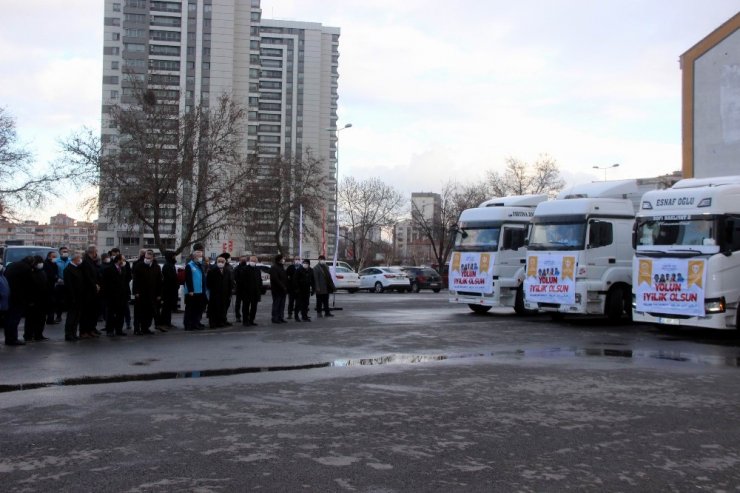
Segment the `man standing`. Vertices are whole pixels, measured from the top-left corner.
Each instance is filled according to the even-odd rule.
[[[186,265],[185,272],[185,303],[184,326],[184,330],[200,330],[205,327],[200,323],[206,303],[206,277],[203,265],[203,250],[194,250],[191,261]]]
[[[133,293],[135,300],[135,317],[138,315],[139,330],[134,333],[138,335],[150,335],[154,333],[149,329],[154,319],[156,312],[156,308],[161,299],[162,281],[161,270],[159,266],[154,260],[154,254],[152,250],[146,250],[143,261],[135,265],[133,275]]]
[[[161,312],[159,320],[157,324],[158,328],[167,330],[174,327],[172,323],[172,314],[175,310],[177,306],[179,286],[177,275],[175,255],[171,250],[165,253],[165,263],[162,269],[163,287]]]
[[[9,304],[5,319],[4,329],[5,345],[10,346],[22,346],[26,343],[18,338],[18,326],[21,320],[25,315],[30,301],[31,289],[31,279],[33,267],[33,257],[29,256],[19,261],[13,262],[7,267],[5,275],[10,289]]]
[[[82,261],[82,253],[75,252],[63,273],[63,277],[65,292],[64,296],[66,301],[67,311],[67,315],[65,323],[65,341],[78,341],[77,330],[85,297],[85,292],[83,275],[80,269]]]
[[[255,321],[257,306],[261,299],[262,287],[261,271],[257,265],[257,256],[251,256],[248,262],[243,267],[239,266],[235,273],[237,289],[237,295],[242,301],[242,321],[243,326],[257,326]]]
[[[66,290],[64,286],[64,271],[71,261],[69,254],[69,249],[63,246],[59,248],[59,258],[56,259],[56,263],[58,272],[58,279],[55,288],[55,304],[56,316],[54,320],[57,323],[61,322],[61,313],[66,310],[66,302],[65,298]]]
[[[24,336],[24,341],[43,341],[49,339],[43,335],[48,308],[51,303],[51,298],[48,286],[46,273],[44,271],[44,259],[38,255],[33,257],[34,266],[31,275],[28,306],[25,319]]]
[[[131,266],[124,256],[124,262],[122,271],[124,276],[126,293],[126,302],[124,312],[124,319],[127,331],[131,329],[131,312],[130,307],[131,289],[131,285],[133,277]],[[122,255],[118,247],[111,249],[110,254],[113,258],[119,255]]]
[[[272,323],[286,323],[284,316],[286,295],[288,290],[288,282],[287,275],[284,268],[284,261],[283,256],[279,254],[275,257],[274,262],[270,269],[270,277],[272,300]]]
[[[230,296],[230,285],[227,290],[227,285],[225,272],[226,260],[223,256],[219,256],[216,260],[216,267],[209,269],[206,275],[206,286],[208,290],[208,305],[207,314],[209,321],[209,328],[214,329],[226,326],[224,318],[224,308],[227,296]]]
[[[247,266],[247,257],[243,254],[239,259],[239,263],[234,270],[235,294],[235,318],[237,322],[242,322],[242,304],[243,300],[242,293],[239,288],[239,283],[238,279],[244,275],[244,271]],[[247,322],[247,319],[244,320]]]
[[[289,258],[290,265],[286,269],[286,273],[288,281],[288,290],[287,294],[288,304],[287,303],[288,311],[288,318],[292,318],[295,307],[297,295],[297,290],[298,288],[295,277],[297,269],[301,267],[301,258],[295,257],[291,262]],[[298,311],[296,309],[296,315],[298,315]]]
[[[124,257],[120,254],[113,257],[112,264],[105,267],[102,273],[103,295],[104,295],[107,309],[105,330],[108,336],[123,336],[127,335],[123,332],[124,314],[130,298],[130,291],[127,285],[124,267],[126,261]]]
[[[4,266],[0,262],[0,326],[5,326],[5,319],[8,309],[9,305],[9,301],[10,291],[9,285],[4,273]]]
[[[335,291],[335,286],[329,269],[326,265],[325,255],[319,256],[318,264],[314,268],[314,276],[316,300],[316,309],[318,318],[322,316],[322,310],[326,317],[334,317],[330,312],[328,301],[329,295]]]
[[[85,338],[98,337],[100,334],[96,327],[98,319],[99,307],[98,297],[100,288],[97,263],[98,255],[96,246],[90,245],[87,249],[80,268],[83,277],[84,299],[81,309],[80,318],[80,338]]]
[[[221,323],[225,326],[229,326],[233,325],[228,320],[228,310],[231,305],[231,301],[234,291],[234,270],[230,262],[230,255],[227,251],[221,254],[221,256],[225,261],[223,272],[223,291],[224,289],[223,298],[222,313],[220,317],[221,319]]]
[[[310,299],[315,287],[313,272],[310,266],[310,261],[306,259],[302,262],[302,266],[297,268],[295,273],[297,289],[295,311],[295,321],[299,321],[310,322],[311,320],[308,314]]]
[[[57,298],[56,287],[60,279],[59,270],[57,264],[58,252],[54,251],[50,251],[47,255],[44,261],[43,270],[46,280],[46,287],[50,303],[48,304],[46,316],[46,324],[51,325],[59,323],[55,321],[55,314],[57,313],[59,301]]]

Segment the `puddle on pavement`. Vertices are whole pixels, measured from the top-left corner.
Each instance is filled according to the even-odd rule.
[[[542,361],[550,359],[610,358],[614,361],[627,360],[642,362],[667,361],[717,367],[740,367],[740,355],[720,354],[699,354],[680,351],[667,351],[593,346],[580,348],[574,347],[559,347],[524,349],[511,349],[499,351],[469,352],[430,354],[412,354],[396,353],[364,358],[337,359],[333,361],[295,365],[258,367],[219,368],[212,369],[183,371],[165,371],[119,375],[70,377],[51,382],[34,382],[0,385],[0,393],[52,387],[90,385],[142,381],[231,376],[251,373],[308,370],[331,367],[345,367],[391,365],[408,365],[422,363],[430,363],[451,360],[476,359],[506,361]],[[135,366],[145,366],[158,360],[148,359],[131,363]],[[623,346],[619,343],[605,344],[601,345]]]
[[[424,355],[416,354],[393,354],[368,358],[346,359],[341,359],[331,362],[330,366],[337,367],[368,366],[390,364],[412,364],[433,362],[456,359],[491,358],[506,360],[534,360],[605,357],[630,359],[636,361],[669,361],[685,363],[691,363],[706,366],[740,367],[740,356],[701,354],[696,354],[677,351],[641,350],[594,347],[580,348],[556,348],[520,349],[501,351],[474,353],[457,353]],[[613,343],[614,346],[624,346],[620,343]]]

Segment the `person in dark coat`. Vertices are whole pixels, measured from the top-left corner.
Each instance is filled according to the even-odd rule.
[[[193,330],[201,330],[205,327],[201,324],[201,319],[207,302],[206,293],[206,276],[203,264],[203,249],[195,249],[192,255],[192,258],[186,266],[185,271],[185,286],[184,284],[185,299],[184,330],[188,331]]]
[[[208,291],[208,305],[207,314],[209,321],[209,328],[213,329],[226,326],[226,322],[224,319],[224,307],[226,304],[226,298],[231,296],[230,286],[227,287],[226,260],[223,256],[219,256],[216,260],[216,266],[208,270],[206,277],[206,284]]]
[[[243,275],[243,271],[247,266],[247,256],[242,255],[239,259],[239,263],[234,270],[235,301],[235,318],[237,322],[242,322],[242,308],[243,298],[238,285],[238,277]]]
[[[295,309],[296,315],[298,312],[295,308],[296,300],[298,292],[298,288],[295,277],[296,272],[301,266],[301,259],[297,257],[289,261],[290,265],[285,269],[288,281],[287,304],[288,318],[292,317]]]
[[[5,276],[3,263],[0,263],[0,326],[4,327],[5,319],[8,310],[9,302],[10,290],[8,282]]]
[[[43,335],[48,309],[51,304],[51,296],[44,267],[44,260],[41,256],[36,256],[32,259],[34,264],[30,284],[29,299],[24,328],[24,339],[26,342],[31,341],[43,341],[49,339]]]
[[[286,296],[288,291],[288,282],[287,275],[284,268],[284,260],[282,255],[277,255],[270,269],[270,283],[272,298],[272,323],[287,323],[284,317]]]
[[[160,316],[157,325],[160,330],[175,328],[172,322],[172,313],[176,310],[178,301],[179,285],[174,252],[168,251],[165,254],[165,262],[162,268],[162,302]]]
[[[4,330],[5,344],[9,346],[21,346],[26,343],[18,338],[18,327],[22,318],[26,315],[30,299],[31,279],[33,268],[33,257],[29,256],[19,261],[13,262],[6,268],[5,275],[10,289],[9,304],[5,319]]]
[[[70,342],[78,340],[77,332],[82,310],[86,297],[84,281],[84,277],[80,267],[82,260],[82,252],[76,252],[71,257],[70,261],[65,268],[63,272],[63,277],[65,292],[64,296],[67,309],[67,314],[65,324],[65,340]]]
[[[131,312],[130,308],[131,292],[131,285],[133,277],[130,263],[125,259],[123,270],[126,287],[126,297],[127,301],[124,314],[124,319],[126,330],[131,330]],[[118,247],[111,249],[110,254],[112,258],[122,254]]]
[[[125,271],[126,259],[120,254],[112,257],[112,262],[102,269],[102,291],[106,308],[106,320],[105,331],[108,336],[123,336],[127,335],[123,331],[125,312],[129,299],[129,288],[127,284]]]
[[[157,307],[160,302],[162,293],[162,278],[161,269],[154,259],[154,252],[151,250],[147,250],[142,261],[136,264],[133,269],[133,287],[132,291],[135,299],[135,317],[140,328],[134,332],[137,335],[149,335],[153,334],[150,328],[155,317]]]
[[[222,307],[223,312],[221,316],[222,324],[226,326],[231,326],[232,324],[228,320],[228,310],[231,305],[231,300],[235,289],[234,270],[229,261],[230,259],[230,255],[227,251],[221,254],[221,256],[226,262],[223,269],[223,275],[224,295]]]
[[[55,316],[58,310],[58,304],[62,301],[57,299],[56,287],[59,281],[59,270],[56,261],[59,255],[57,251],[50,251],[47,255],[43,263],[43,271],[46,277],[48,294],[50,302],[47,309],[46,320],[46,325],[51,325],[60,323],[56,321]]]
[[[258,325],[255,321],[258,303],[260,302],[262,291],[262,278],[261,271],[257,265],[257,256],[251,256],[248,261],[242,267],[242,264],[235,269],[235,279],[237,288],[237,295],[242,301],[242,326],[254,326]]]
[[[80,319],[80,338],[87,338],[98,337],[101,333],[96,328],[99,312],[99,295],[100,289],[99,270],[97,265],[98,255],[96,246],[92,245],[87,248],[80,266],[83,277],[85,298],[81,308]]]
[[[314,282],[313,271],[311,268],[309,259],[305,259],[295,272],[296,294],[295,317],[295,321],[299,321],[310,322],[311,320],[308,314],[310,299],[315,287]]]
[[[316,309],[318,318],[322,316],[322,310],[325,317],[333,317],[330,311],[328,301],[329,295],[335,291],[335,286],[330,272],[323,255],[319,256],[318,266],[313,267],[316,299]]]

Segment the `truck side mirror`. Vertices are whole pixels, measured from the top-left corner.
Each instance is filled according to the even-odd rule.
[[[633,224],[632,233],[632,239],[631,237],[632,246],[633,250],[635,250],[637,245],[637,224],[636,220]]]

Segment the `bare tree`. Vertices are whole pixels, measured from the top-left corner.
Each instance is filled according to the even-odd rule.
[[[304,219],[304,236],[316,237],[310,225],[320,224],[322,211],[326,203],[328,171],[323,160],[314,157],[308,148],[303,158],[278,156],[261,162],[258,171],[248,181],[246,189],[248,194],[259,199],[250,205],[246,215],[246,226],[252,230],[267,229],[272,230],[272,236],[277,252],[284,255],[288,253],[286,249],[286,240],[298,238],[298,217],[302,206]]]
[[[395,223],[401,212],[403,197],[396,189],[376,178],[359,181],[352,177],[346,177],[342,180],[339,190],[340,221],[346,228],[345,240],[348,247],[352,249],[356,269],[360,270],[365,264],[370,247],[374,243],[373,235],[378,234],[382,228],[390,226]]]
[[[172,91],[149,88],[134,83],[128,104],[112,105],[109,112],[110,126],[118,130],[118,139],[97,142],[91,133],[78,133],[62,143],[63,160],[71,164],[86,165],[90,182],[99,184],[100,217],[107,219],[113,226],[152,234],[156,246],[162,250],[172,249],[177,255],[194,243],[204,241],[224,231],[233,224],[233,218],[244,210],[251,198],[243,193],[243,184],[254,168],[256,161],[243,157],[245,110],[228,95],[222,94],[211,107],[202,103],[183,113],[179,109],[179,101]],[[173,246],[170,241],[177,228],[181,231]]]
[[[492,197],[502,197],[514,195],[539,194],[548,194],[553,195],[563,188],[565,183],[560,177],[559,168],[555,160],[547,155],[541,155],[532,165],[512,157],[506,159],[506,169],[502,172],[492,170],[487,173],[488,186]]]
[[[439,213],[431,217],[418,209],[417,204],[412,201],[412,225],[414,233],[420,235],[431,247],[438,268],[442,269],[446,262],[452,249],[454,240],[454,228],[462,211],[469,208],[476,207],[487,199],[485,185],[470,184],[465,186],[453,181],[449,181],[444,186],[440,194],[441,200]]]
[[[43,172],[36,171],[31,151],[19,143],[16,131],[16,121],[4,108],[0,106],[0,219],[17,219],[20,209],[37,207],[43,204],[49,195],[53,195],[63,182],[75,178],[75,170],[59,167]]]

